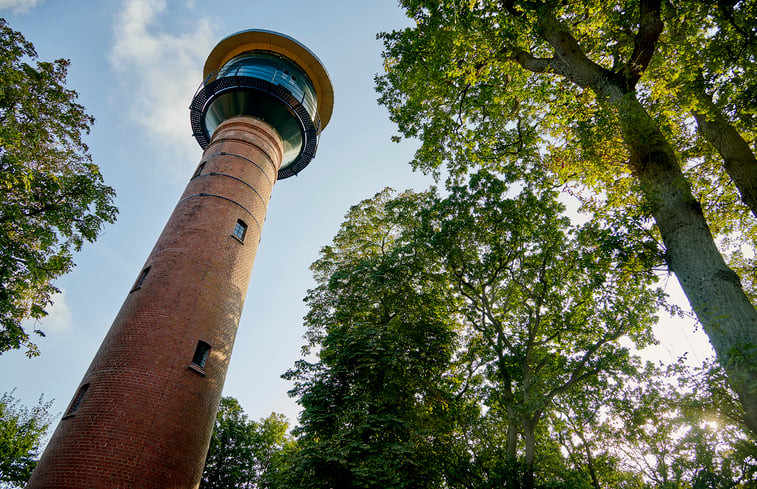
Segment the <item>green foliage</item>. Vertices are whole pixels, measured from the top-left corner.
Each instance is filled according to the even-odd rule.
[[[53,401],[44,402],[40,396],[38,404],[30,409],[19,405],[19,401],[13,398],[13,392],[0,394],[0,487],[23,487],[36,465],[40,442],[45,435],[50,425],[52,417],[48,411]]]
[[[636,378],[603,400],[606,416],[596,418],[587,430],[599,445],[604,443],[603,452],[614,454],[619,464],[627,470],[640,475],[655,487],[696,488],[703,487],[724,488],[750,487],[757,469],[757,447],[744,423],[729,418],[726,412],[717,408],[724,402],[712,400],[713,391],[728,390],[722,369],[708,362],[700,369],[692,370],[680,362],[663,371],[650,365]],[[698,389],[703,385],[710,386],[704,392]],[[730,399],[731,406],[739,405]]]
[[[662,293],[650,286],[657,280],[641,262],[643,255],[630,252],[614,232],[594,225],[572,226],[564,216],[553,192],[524,189],[517,197],[507,197],[507,189],[501,181],[485,173],[473,175],[468,187],[452,186],[450,195],[422,217],[427,222],[426,233],[416,235],[417,242],[428,242],[439,255],[451,283],[464,300],[460,312],[464,320],[466,357],[470,370],[480,371],[479,397],[490,411],[501,416],[508,429],[519,433],[523,441],[522,462],[526,488],[537,461],[537,439],[543,417],[552,410],[555,399],[574,391],[582,392],[589,384],[600,390],[612,377],[630,375],[636,370],[627,348],[620,345],[619,339],[624,338],[642,347],[652,342],[650,326],[656,319],[655,312],[664,305]],[[517,456],[512,447],[506,456],[513,464]]]
[[[757,4],[753,1],[737,2],[684,2],[666,5],[665,16],[666,28],[658,44],[658,52],[645,74],[644,85],[649,91],[646,101],[666,135],[675,146],[698,201],[702,203],[711,230],[720,237],[720,245],[730,264],[739,274],[746,291],[755,299],[755,282],[754,267],[743,258],[742,247],[754,247],[757,242],[754,208],[749,196],[734,186],[734,174],[724,172],[734,160],[743,158],[755,173],[757,164],[749,147],[754,144],[757,133],[754,93],[757,74],[754,69],[757,52],[757,32],[752,21]],[[744,140],[745,154],[738,154],[730,133]],[[719,143],[730,148],[731,153],[725,153]],[[698,123],[696,128],[693,123],[692,114]],[[740,170],[743,178],[749,171]],[[702,126],[711,126],[709,133]]]
[[[385,74],[375,79],[380,98],[403,136],[420,138],[422,144],[412,164],[417,168],[435,172],[445,164],[454,176],[480,166],[528,179],[536,161],[559,176],[567,191],[583,199],[586,209],[605,214],[614,209],[650,217],[650,207],[642,200],[643,192],[628,167],[629,151],[622,135],[618,115],[599,90],[545,64],[558,57],[539,28],[538,17],[549,10],[567,27],[566,34],[580,40],[581,53],[609,73],[626,77],[639,30],[639,1],[575,2],[570,4],[523,2],[447,2],[401,1],[417,27],[378,35],[385,42]],[[698,93],[714,94],[719,108],[748,141],[754,142],[753,103],[746,103],[754,83],[755,31],[749,22],[756,3],[746,2],[716,8],[713,2],[665,2],[662,16],[666,27],[659,40],[646,48],[655,53],[640,79],[629,78],[646,109],[674,145],[714,232],[732,240],[730,251],[735,252],[741,243],[755,244],[755,227],[715,151],[696,130],[691,115],[693,109],[703,109]],[[527,61],[544,63],[544,72]],[[532,158],[537,151],[542,159]]]
[[[444,375],[454,349],[454,307],[446,298],[445,284],[428,282],[427,278],[434,265],[423,251],[403,247],[402,224],[430,195],[407,193],[391,201],[387,190],[372,199],[353,207],[332,245],[323,248],[320,259],[312,266],[319,284],[306,298],[310,308],[306,320],[309,330],[310,347],[317,347],[320,361],[314,364],[301,360],[286,376],[297,381],[293,393],[304,407],[297,430],[300,451],[295,461],[295,487],[408,487],[436,487],[441,475],[438,458],[445,450],[445,440],[452,428],[450,413],[454,404]]]
[[[200,486],[205,489],[251,488],[272,489],[282,487],[281,482],[284,476],[282,472],[294,447],[291,439],[287,433],[288,424],[283,415],[274,413],[258,422],[248,420],[237,400],[230,397],[223,397],[220,404]]]
[[[524,187],[514,196],[500,178],[480,171],[464,186],[451,186],[445,198],[435,192],[391,194],[386,190],[352,208],[332,245],[324,247],[313,268],[319,286],[308,293],[308,352],[317,351],[319,362],[300,361],[286,376],[298,382],[293,392],[302,406],[296,487],[481,487],[533,487],[535,465],[542,480],[587,482],[580,470],[568,478],[563,458],[542,421],[555,410],[555,401],[590,389],[598,392],[636,372],[636,362],[619,340],[625,338],[641,348],[652,341],[650,327],[663,300],[642,254],[632,252],[613,231],[593,225],[571,226],[553,192],[535,185]]]
[[[609,193],[606,199],[619,206],[635,184],[628,180],[628,149],[624,147],[618,116],[599,88],[550,64],[561,56],[550,43],[539,20],[551,12],[565,35],[580,40],[576,48],[600,69],[608,70],[600,75],[626,77],[668,136],[675,136],[684,149],[692,147],[697,135],[691,126],[692,94],[696,75],[705,76],[707,93],[715,93],[726,114],[753,141],[753,126],[737,121],[746,121],[756,105],[733,102],[752,93],[755,41],[754,25],[748,25],[755,7],[753,1],[731,5],[729,17],[712,2],[664,3],[661,15],[666,24],[659,40],[649,39],[650,65],[634,67],[633,50],[640,50],[640,5],[647,2],[624,0],[606,2],[450,1],[407,0],[400,3],[417,26],[379,35],[385,45],[385,73],[375,79],[381,102],[387,107],[402,136],[420,138],[422,146],[412,164],[419,168],[432,171],[446,163],[454,175],[476,166],[505,166],[516,175],[527,178],[525,151],[534,152],[533,144],[539,141],[546,164],[566,181],[580,181],[589,188]],[[683,153],[688,159],[703,155],[700,143],[697,153]],[[729,90],[741,93],[726,97]],[[626,203],[638,204],[638,197]]]
[[[755,135],[753,98],[756,32],[752,18],[756,2],[662,2],[658,0],[629,0],[568,2],[517,0],[438,1],[404,0],[400,2],[415,26],[378,35],[384,42],[385,73],[375,79],[381,103],[386,105],[402,136],[421,140],[412,165],[438,175],[446,167],[449,186],[460,182],[464,175],[483,167],[507,180],[530,182],[544,174],[556,176],[565,191],[581,200],[583,207],[602,228],[615,229],[619,240],[636,243],[632,250],[648,268],[663,266],[676,274],[744,406],[750,428],[757,434],[757,326],[757,312],[753,305],[754,258],[744,249],[755,248],[757,204],[757,161],[751,148]]]
[[[0,352],[25,347],[29,356],[39,354],[22,325],[23,320],[44,318],[52,294],[59,290],[50,282],[73,268],[72,252],[79,250],[85,241],[94,241],[105,223],[115,222],[116,209],[112,204],[115,194],[113,189],[103,184],[98,167],[92,161],[81,135],[88,133],[93,120],[76,101],[77,93],[64,87],[68,60],[30,64],[26,60],[36,59],[34,47],[19,33],[8,27],[4,19],[0,19]]]

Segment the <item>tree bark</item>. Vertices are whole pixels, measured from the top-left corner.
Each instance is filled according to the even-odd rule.
[[[590,475],[592,483],[592,487],[595,489],[601,489],[600,483],[595,469],[594,458],[590,447],[584,435],[581,431],[577,431],[577,434],[581,440],[587,457],[587,469]]]
[[[525,457],[523,471],[523,489],[534,489],[535,485],[534,476],[535,452],[535,431],[536,423],[526,419],[523,424],[524,431]]]
[[[714,146],[723,159],[725,170],[739,191],[742,200],[750,209],[755,217],[757,217],[757,160],[749,145],[723,115],[703,88],[697,87],[696,92],[697,101],[702,110],[693,111],[700,132],[707,141]]]
[[[666,248],[668,266],[676,275],[689,301],[707,334],[720,362],[726,370],[732,387],[737,393],[745,410],[747,425],[757,436],[757,312],[743,291],[738,275],[727,266],[715,243],[699,204],[693,196],[688,183],[667,140],[633,94],[629,93],[614,103],[618,110],[623,138],[630,153],[629,167],[642,184],[642,189],[649,204]]]
[[[506,454],[506,464],[505,485],[506,489],[520,489],[520,481],[517,456],[517,442],[518,432],[514,423],[510,422],[507,429]]]

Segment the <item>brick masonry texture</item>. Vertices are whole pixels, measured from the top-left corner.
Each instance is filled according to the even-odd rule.
[[[61,420],[26,488],[75,488],[184,489],[198,486],[250,276],[270,194],[281,162],[283,149],[278,133],[263,121],[239,116],[220,124],[202,157],[203,171],[191,179],[143,268],[135,273],[135,281],[145,267],[151,267],[140,287],[130,292],[81,383],[72,394],[72,400],[82,385],[90,384],[78,409]],[[199,340],[212,346],[204,370],[190,365]],[[249,226],[243,244],[231,234],[238,219]]]

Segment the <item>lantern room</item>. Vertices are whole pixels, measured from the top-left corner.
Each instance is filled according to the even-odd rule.
[[[194,97],[190,110],[193,135],[203,149],[208,145],[215,129],[226,119],[244,115],[261,119],[275,128],[282,140],[284,148],[283,162],[278,175],[279,179],[295,175],[310,163],[316,152],[320,132],[329,122],[333,108],[333,90],[328,74],[319,59],[307,48],[289,36],[266,30],[245,30],[225,38],[211,52],[204,66],[204,80]]]

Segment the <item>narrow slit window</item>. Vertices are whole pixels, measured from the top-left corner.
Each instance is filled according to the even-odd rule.
[[[83,384],[79,389],[70,406],[66,413],[66,416],[72,415],[76,411],[78,410],[81,405],[90,384]]]
[[[196,172],[194,173],[193,178],[201,175],[206,163],[204,162],[202,162],[197,168]]]
[[[241,220],[237,220],[233,233],[233,237],[234,236],[241,241],[244,241],[247,229],[247,224]]]
[[[200,369],[204,369],[209,353],[210,349],[210,345],[203,341],[198,341],[198,343],[192,360],[192,364],[200,368]]]
[[[133,291],[139,289],[143,284],[152,266],[148,266],[141,272],[132,290]]]

